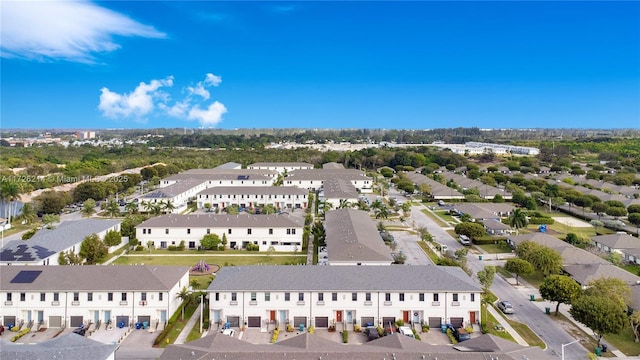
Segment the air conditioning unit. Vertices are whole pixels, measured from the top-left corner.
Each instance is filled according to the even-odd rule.
[[[142,306],[145,306],[146,305],[146,301],[142,300],[142,302],[141,300],[139,304]]]

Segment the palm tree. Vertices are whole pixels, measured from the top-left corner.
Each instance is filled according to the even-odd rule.
[[[181,317],[183,322],[184,318],[184,309],[187,304],[191,301],[192,293],[186,287],[183,287],[181,291],[176,294],[176,298],[180,299],[182,302],[186,302],[188,303],[183,306],[182,305],[182,310]]]
[[[349,199],[341,199],[339,204],[338,209],[341,209],[348,208],[352,207],[352,204],[347,200]]]
[[[120,215],[120,211],[118,203],[114,200],[110,200],[107,205],[106,209],[106,213],[111,217],[113,218],[114,217]]]
[[[516,208],[512,214],[508,219],[509,221],[509,225],[517,230],[521,228],[523,228],[527,226],[528,222],[526,214],[522,209],[518,208]]]
[[[386,206],[382,206],[381,208],[377,210],[375,215],[376,219],[381,219],[379,218],[386,219],[387,219],[389,214]]]
[[[31,224],[37,217],[36,211],[35,210],[33,206],[29,203],[25,203],[22,208],[21,211],[20,219],[24,221],[26,225],[27,224]]]
[[[125,207],[125,211],[130,214],[134,214],[138,213],[138,204],[135,202],[129,202]]]
[[[19,199],[20,195],[20,189],[17,183],[11,181],[6,182],[2,182],[2,185],[0,185],[0,198],[5,207],[5,214],[9,224],[11,223],[12,212],[11,208],[15,201]]]
[[[175,207],[170,200],[165,201],[161,201],[160,204],[162,212],[167,213],[171,213],[175,208]]]

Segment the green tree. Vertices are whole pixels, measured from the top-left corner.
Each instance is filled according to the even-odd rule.
[[[183,287],[180,292],[176,293],[176,298],[180,299],[183,303],[187,303],[186,304],[182,304],[181,308],[182,310],[181,316],[182,322],[184,319],[184,309],[190,302],[192,298],[192,293],[185,287]]]
[[[455,230],[456,234],[463,235],[467,236],[472,239],[476,239],[481,237],[485,235],[486,233],[484,226],[478,223],[472,222],[464,222],[456,225]]]
[[[378,219],[387,219],[389,214],[388,210],[386,206],[382,206],[381,208],[376,210],[375,213],[375,218]]]
[[[59,254],[58,260],[58,264],[61,265],[79,265],[83,263],[83,258],[72,251],[70,250],[67,252],[61,251]]]
[[[80,246],[80,250],[79,254],[84,260],[85,258],[87,264],[91,265],[99,263],[108,253],[108,249],[105,243],[94,233],[94,234],[85,237],[83,241]]]
[[[506,261],[504,268],[507,271],[516,275],[516,281],[519,286],[519,276],[523,275],[527,275],[533,273],[535,269],[532,264],[527,261],[523,259],[517,258],[511,258]]]
[[[217,250],[219,245],[221,241],[218,235],[216,234],[207,234],[201,239],[200,243],[201,245],[204,250]]]
[[[581,286],[576,281],[565,275],[551,275],[545,278],[539,289],[541,296],[546,300],[553,302],[557,302],[555,313],[557,317],[559,312],[559,307],[561,303],[570,304],[576,299],[581,296],[583,292]]]
[[[630,213],[628,216],[628,221],[637,227],[636,231],[637,235],[639,233],[640,223],[640,213]]]
[[[105,245],[110,246],[108,247],[120,245],[122,241],[122,237],[119,231],[111,230],[106,233],[104,240]]]
[[[95,213],[96,202],[94,199],[90,198],[83,202],[81,213],[85,216],[89,217]]]
[[[607,215],[612,216],[615,218],[621,217],[626,215],[627,214],[627,210],[623,207],[611,207],[611,206],[607,208],[605,212]]]
[[[135,239],[136,237],[135,227],[140,224],[147,219],[147,216],[140,214],[130,214],[125,217],[120,226],[121,230],[121,235],[125,237],[129,237],[131,239]]]
[[[120,215],[120,210],[119,205],[116,201],[112,199],[107,202],[106,211],[107,214],[112,218]]]
[[[523,228],[527,226],[528,222],[526,214],[522,209],[518,208],[516,208],[512,214],[508,219],[509,225],[517,230],[521,228]]]
[[[71,196],[66,192],[59,192],[51,190],[46,191],[34,198],[36,201],[39,210],[46,214],[59,214],[64,208],[64,207],[72,202]]]
[[[629,214],[636,213],[640,213],[640,204],[632,204],[627,207],[627,210]]]
[[[596,202],[591,205],[591,211],[592,211],[598,215],[598,220],[600,219],[602,214],[605,213],[608,207],[605,203],[600,202]]]
[[[32,204],[28,203],[25,203],[21,209],[21,212],[19,218],[26,224],[31,224],[36,220],[37,216],[36,212]]]
[[[138,204],[135,202],[130,202],[125,205],[125,210],[127,213],[128,214],[137,214],[139,210],[138,208]]]
[[[636,310],[629,317],[629,321],[632,331],[634,335],[634,340],[636,343],[640,341],[640,311]]]
[[[42,222],[47,229],[52,229],[53,227],[53,223],[59,222],[60,221],[60,217],[59,215],[51,214],[44,214],[42,218]]]
[[[599,348],[602,337],[606,334],[617,334],[621,332],[626,325],[628,321],[625,308],[617,301],[608,297],[592,295],[584,295],[574,300],[570,309],[570,313],[572,317],[592,330],[598,341],[597,345]]]
[[[477,272],[477,276],[481,285],[482,285],[484,293],[485,292],[486,293],[490,288],[491,287],[495,277],[496,269],[494,266],[485,266],[483,269]]]
[[[546,276],[553,274],[558,274],[562,269],[562,258],[560,254],[556,250],[549,248],[545,246],[540,246],[539,248],[532,252],[526,260],[530,262],[534,267],[542,272]]]
[[[623,280],[616,278],[599,278],[588,283],[585,292],[586,295],[591,295],[611,298],[617,301],[624,307],[630,306],[632,303],[632,292],[630,286]]]

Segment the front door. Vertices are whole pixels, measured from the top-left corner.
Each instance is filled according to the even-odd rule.
[[[336,322],[340,323],[342,322],[343,312],[341,310],[337,310],[339,311],[336,311]]]
[[[420,316],[419,312],[415,311],[417,312],[414,312],[413,321],[414,324],[419,324],[420,322]]]
[[[44,317],[44,311],[37,311],[37,319],[38,323],[43,323]]]
[[[110,310],[106,310],[104,313],[104,322],[107,323],[109,322],[111,318],[110,313],[111,315],[111,311]]]
[[[167,311],[165,310],[161,310],[160,313],[160,321],[163,323],[165,323],[167,319]],[[214,313],[215,315],[215,310]],[[219,321],[219,318],[218,319]]]
[[[97,323],[99,320],[99,314],[100,314],[99,310],[92,311],[94,312],[94,320],[93,318],[94,323]]]
[[[271,322],[275,322],[276,318],[276,312],[275,310],[271,310],[270,313],[269,318]]]
[[[281,324],[286,324],[288,318],[287,314],[288,315],[286,310],[280,310],[280,320],[279,320]]]
[[[475,324],[476,322],[476,313],[477,312],[473,311],[469,313],[470,317],[470,320],[471,324]]]
[[[352,324],[353,322],[353,311],[346,311],[346,321],[348,324]]]
[[[409,321],[409,311],[403,311],[403,319],[404,323],[408,323]]]

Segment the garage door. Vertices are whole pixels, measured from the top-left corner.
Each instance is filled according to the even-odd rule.
[[[60,316],[49,316],[48,327],[51,328],[61,328],[62,326],[62,317]]]
[[[315,327],[318,328],[328,328],[328,324],[329,322],[328,317],[316,317],[315,320]]]
[[[387,327],[391,325],[392,327],[395,323],[395,317],[383,317],[383,327]]]
[[[441,327],[441,318],[439,317],[429,317],[428,320],[429,327],[433,329],[436,329]]]
[[[248,327],[252,327],[254,328],[258,327],[261,327],[261,317],[259,316],[249,316],[248,319]]]
[[[298,328],[301,325],[299,324],[303,324],[306,328],[307,326],[307,318],[305,317],[294,317],[294,327]]]
[[[141,323],[147,322],[147,324],[149,324],[151,323],[150,318],[152,317],[148,316],[138,316],[138,320],[137,321]]]
[[[127,316],[116,316],[116,326],[119,327],[120,327],[122,322],[123,326],[124,327],[129,327],[129,317]]]
[[[240,317],[238,316],[228,316],[227,318],[227,322],[231,324],[229,325],[232,327],[240,327]]]
[[[464,319],[461,317],[453,317],[450,319],[450,323],[456,328],[458,328],[462,326]]]
[[[6,327],[9,327],[9,325],[15,325],[16,323],[16,317],[14,316],[4,316],[4,321],[3,325]]]
[[[70,327],[78,327],[82,325],[83,323],[83,316],[71,316],[70,319]]]
[[[374,317],[362,317],[361,320],[361,325],[362,327],[371,326],[375,325],[374,321]]]

